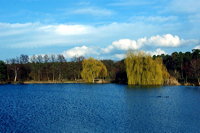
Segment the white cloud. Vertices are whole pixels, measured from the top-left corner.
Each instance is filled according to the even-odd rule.
[[[68,46],[81,43],[86,42],[89,40],[89,36],[88,37],[84,37],[85,35],[89,34],[93,33],[93,29],[94,27],[86,25],[69,25],[65,24],[53,25],[46,25],[39,23],[28,23],[20,24],[18,23],[14,24],[4,23],[0,23],[0,46],[2,46],[10,48],[36,48],[50,46],[61,46],[63,45]]]
[[[110,45],[107,47],[102,49],[102,50],[104,53],[108,53],[115,50],[125,50],[123,51],[132,50],[136,50],[146,46],[159,47],[177,47],[181,45],[188,44],[192,42],[195,42],[196,40],[182,40],[177,36],[176,35],[174,36],[170,34],[160,36],[160,35],[153,36],[149,38],[143,37],[145,38],[140,38],[137,40],[125,39],[121,39],[117,41],[115,41]],[[158,50],[157,52],[159,52]]]
[[[101,16],[109,16],[113,14],[113,11],[107,9],[103,9],[91,7],[87,7],[89,8],[83,8],[72,11],[73,14],[81,14],[86,15]]]
[[[22,23],[24,24],[16,23],[13,24],[9,23],[0,23],[0,37],[10,36],[23,34],[26,33],[31,32],[29,31],[33,31],[37,30],[34,28],[39,26],[39,23]]]
[[[88,29],[86,26],[78,25],[69,25],[71,26],[67,25],[60,25],[56,28],[55,32],[56,30],[56,33],[63,35],[78,35],[76,34],[80,35],[78,34],[84,34],[88,33],[89,30]]]
[[[154,55],[158,55],[165,54],[167,53],[163,50],[159,48],[154,51],[148,51],[146,52],[153,56]]]
[[[152,56],[155,55],[167,54],[165,51],[159,48],[154,51],[143,51],[146,53]],[[120,60],[125,58],[126,56],[126,54],[125,53],[121,54],[122,53],[118,54],[114,54],[114,56],[111,56],[115,59],[120,59]]]
[[[80,56],[87,56],[88,55],[89,56],[94,55],[98,55],[98,52],[97,54],[96,49],[85,46],[80,46],[82,47],[75,47],[66,51],[65,50],[62,54],[67,58],[71,58],[77,56],[77,57]]]
[[[121,39],[121,40],[113,42],[112,44],[113,46],[114,47],[120,50],[125,50],[134,49],[138,49],[140,47],[135,40],[125,39]]]
[[[178,36],[174,36],[170,34],[168,34],[161,36],[159,35],[150,37],[147,41],[146,43],[147,43],[159,46],[168,47],[176,47],[180,45],[181,45],[181,40]]]
[[[62,24],[46,25],[39,23],[28,23],[20,24],[18,23],[14,24],[4,23],[0,23],[0,47],[15,48],[38,48],[50,46],[78,46],[83,45],[90,46],[92,45],[96,47],[101,45],[103,53],[108,53],[114,50],[140,49],[148,45],[159,47],[177,47],[183,44],[188,44],[191,40],[184,40],[179,37],[175,35],[169,34],[160,35],[149,37],[140,38],[142,34],[142,36],[148,36],[154,34],[154,35],[159,33],[159,29],[151,25],[140,23],[114,23],[97,26],[87,25],[76,25]],[[122,39],[124,38],[134,38],[132,39]],[[164,30],[169,28],[161,29],[165,32]],[[133,39],[138,38],[140,39]],[[105,44],[112,44],[108,45]]]
[[[130,20],[134,21],[138,21],[145,22],[143,21],[147,22],[158,23],[169,22],[167,23],[172,22],[173,22],[177,20],[178,19],[177,16],[134,16],[133,18],[132,16]]]
[[[33,25],[37,25],[40,23],[22,23],[24,24],[18,23],[13,23],[15,24],[7,23],[0,23],[0,27],[9,28],[20,28],[29,27]]]
[[[119,51],[116,53],[115,54],[107,53],[105,54],[102,50],[101,52],[101,48],[96,47],[94,48],[85,46],[81,46],[79,47],[75,47],[65,51],[62,54],[65,56],[63,57],[69,58],[81,56],[87,57],[92,56],[96,56],[101,59],[104,59],[102,58],[106,57],[110,59],[112,58],[113,59],[124,59],[126,55],[126,52],[128,51]],[[165,54],[167,53],[163,50],[159,48],[158,48],[154,51],[145,51],[146,53],[152,55],[152,56],[154,55],[158,55]]]
[[[91,28],[90,26],[82,25],[66,25],[63,24],[59,25],[52,25],[44,26],[40,27],[40,30],[43,31],[49,32],[53,32],[59,35],[81,35],[86,34],[90,32]]]
[[[120,59],[124,59],[125,58],[125,54],[116,54],[112,57],[115,58]]]
[[[136,50],[140,48],[141,46],[142,48],[142,45],[146,42],[146,38],[141,38],[137,40],[125,39],[121,39],[117,41],[114,41],[111,46],[110,44],[107,48],[103,48],[102,50],[104,53],[108,53],[116,49],[119,50],[125,50],[123,51],[132,50]]]
[[[200,49],[200,45],[197,46],[192,49]]]
[[[103,53],[109,53],[115,48],[111,45],[107,46],[109,47],[103,48],[101,49]]]

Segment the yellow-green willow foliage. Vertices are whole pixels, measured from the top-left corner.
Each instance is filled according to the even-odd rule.
[[[93,59],[95,58],[90,58],[88,59],[84,59],[82,64],[83,68],[82,72],[81,73],[82,78],[87,82],[94,82],[94,79],[98,77],[98,78],[102,78],[107,76],[107,70],[105,65],[100,61]]]
[[[164,84],[165,80],[168,79],[169,75],[160,58],[155,59],[155,60],[149,55],[143,52],[135,52],[129,51],[127,54],[125,61],[127,74],[128,82],[128,84],[133,85],[160,85]]]

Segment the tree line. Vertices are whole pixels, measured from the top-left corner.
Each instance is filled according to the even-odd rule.
[[[162,58],[163,62],[163,63],[166,67],[170,75],[176,78],[180,83],[184,84],[189,83],[196,84],[200,84],[200,50],[198,49],[193,49],[192,52],[184,52],[186,53],[180,52],[175,52],[170,55],[164,55],[164,54],[156,56],[153,56],[154,60],[156,58]]]
[[[184,83],[200,83],[200,50],[195,49],[190,52],[175,52],[170,55],[164,55],[164,54],[152,57],[148,55],[138,52],[137,54],[133,53],[127,53],[127,58],[119,61],[107,60],[101,60],[101,61],[91,58],[86,59],[82,56],[78,57],[74,57],[70,60],[66,60],[66,58],[62,55],[34,55],[30,57],[27,55],[20,55],[19,57],[8,59],[5,61],[0,61],[0,82],[3,83],[13,82],[36,81],[45,81],[54,82],[61,81],[59,82],[70,81],[76,81],[84,79],[87,82],[94,82],[95,78],[102,78],[110,81],[119,83],[140,84],[163,84],[167,76],[172,76],[176,78],[179,82]]]
[[[66,59],[63,55],[34,55],[30,57],[27,55],[22,54],[19,57],[8,59],[5,61],[0,61],[0,82],[6,82],[11,83],[15,82],[34,81],[47,81],[54,82],[61,81],[59,82],[66,81],[75,81],[82,80],[82,77],[86,77],[88,75],[87,71],[85,71],[85,75],[83,69],[84,64],[87,65],[86,60],[83,56],[77,57],[75,57],[71,58],[68,62]],[[95,77],[102,76],[107,77],[105,78],[114,81],[116,77],[116,73],[120,72],[120,69],[117,67],[119,63],[111,60],[106,60],[98,61],[92,58],[89,58],[89,62],[93,63],[93,67],[89,68],[92,69],[96,69],[94,66],[101,66],[96,71],[101,70],[95,74]],[[88,78],[87,82],[88,81],[92,81],[95,79]]]
[[[39,55],[33,55],[31,58],[27,55],[20,55],[20,57],[18,57],[6,60],[4,63],[2,60],[0,66],[2,66],[3,68],[0,67],[0,73],[5,77],[0,79],[2,81],[13,82],[34,81],[62,81],[65,79],[69,80],[73,80],[80,79],[80,74],[82,67],[82,62],[84,58],[85,57],[76,57],[72,58],[70,62],[67,62],[64,56],[62,55],[43,55],[45,56]]]

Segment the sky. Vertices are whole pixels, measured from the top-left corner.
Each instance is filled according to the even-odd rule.
[[[4,60],[26,54],[30,56],[34,55],[55,54],[62,54],[68,59],[77,56],[94,57],[98,59],[110,59],[119,60],[124,58],[127,50],[142,50],[152,55],[165,54],[170,54],[176,51],[181,52],[191,51],[193,48],[200,49],[200,0],[0,0],[0,60]]]

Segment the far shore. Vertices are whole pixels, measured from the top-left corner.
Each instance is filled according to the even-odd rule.
[[[32,81],[31,79],[31,81],[11,82],[0,82],[0,85],[7,84],[60,84],[75,83],[81,83],[86,84],[88,83],[83,80],[76,80],[75,82],[75,80],[59,81]],[[165,85],[166,86],[174,86],[172,85],[177,86],[200,86],[200,85],[196,84],[188,83],[180,84],[181,83],[177,84],[173,84]],[[92,84],[101,84],[112,83],[116,83],[109,80],[104,80],[102,81],[96,81]]]
[[[36,81],[30,80],[32,81],[25,81],[11,82],[0,82],[0,84],[57,84],[72,83],[88,83],[83,80],[74,80],[60,81]],[[102,80],[104,81],[95,81],[94,84],[102,84],[107,83],[111,83],[113,82],[106,80]]]
[[[83,81],[25,81],[21,83],[26,84],[51,84],[60,83],[58,84],[67,83],[86,83]]]

